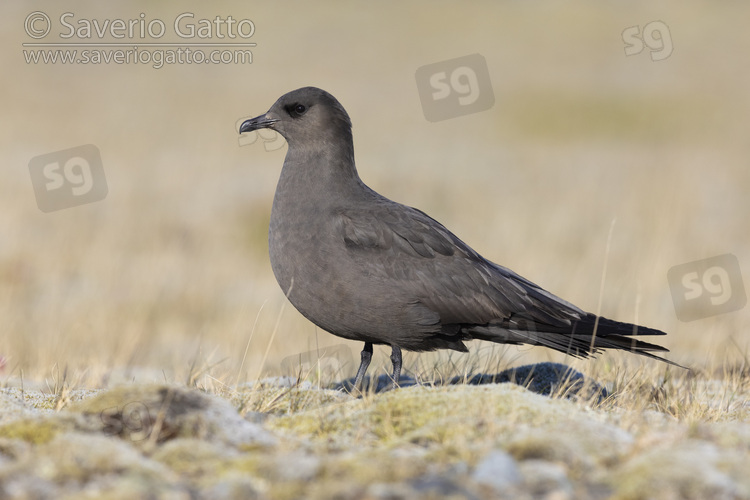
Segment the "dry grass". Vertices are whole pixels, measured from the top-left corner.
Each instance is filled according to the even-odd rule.
[[[239,148],[233,126],[239,118],[264,112],[282,92],[307,84],[319,85],[337,95],[352,115],[360,174],[377,191],[431,213],[487,257],[509,267],[582,307],[623,321],[637,321],[669,332],[670,359],[694,368],[690,374],[617,354],[572,365],[612,387],[614,406],[656,409],[686,420],[718,420],[747,414],[750,310],[681,323],[676,318],[665,274],[672,266],[724,253],[735,253],[746,273],[750,266],[747,140],[750,72],[738,58],[750,44],[746,6],[683,2],[656,8],[645,2],[624,7],[585,4],[534,6],[523,4],[426,5],[380,10],[337,4],[334,18],[324,9],[290,17],[268,6],[237,3],[219,10],[256,21],[258,46],[252,66],[174,66],[157,70],[144,66],[47,66],[22,63],[23,20],[29,10],[18,4],[3,5],[0,60],[7,75],[1,91],[5,119],[0,126],[0,149],[5,167],[0,195],[0,351],[4,384],[45,384],[64,401],[66,388],[107,386],[118,380],[176,381],[216,391],[278,372],[283,358],[342,342],[313,327],[289,306],[273,280],[266,253],[266,233],[272,195],[285,150],[266,152],[260,144]],[[413,77],[417,66],[477,52],[487,59],[497,102],[490,111],[436,123],[424,120]],[[105,201],[48,214],[37,210],[26,167],[33,156],[90,143],[100,148],[110,191]],[[406,369],[441,377],[545,360],[571,361],[542,349],[492,348],[474,342],[471,354],[406,354]],[[625,58],[620,34],[626,27],[659,19],[669,24],[676,49],[668,60],[653,63],[646,53]],[[130,6],[65,6],[80,18],[133,17],[139,12],[170,19],[188,8],[169,3]],[[196,17],[215,17],[215,8],[195,5]],[[386,364],[386,354],[377,350],[372,372]],[[360,345],[349,343],[356,363]],[[355,367],[346,366],[340,375],[351,376]],[[48,4],[52,18],[61,8]]]

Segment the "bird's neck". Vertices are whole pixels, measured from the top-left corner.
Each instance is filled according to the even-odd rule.
[[[353,145],[351,141],[339,142],[336,148],[326,141],[316,141],[316,145],[309,145],[301,146],[290,143],[277,188],[277,194],[286,197],[298,197],[304,195],[304,199],[319,203],[332,199],[341,199],[350,196],[356,196],[364,187],[355,167]]]

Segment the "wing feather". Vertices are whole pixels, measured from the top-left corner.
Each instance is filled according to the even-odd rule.
[[[536,321],[559,326],[567,326],[585,314],[582,310],[544,290],[510,270],[486,260],[439,223],[421,211],[385,200],[374,209],[371,204],[367,210],[347,209],[336,214],[335,228],[339,232],[350,256],[367,276],[387,282],[398,280],[400,285],[392,290],[394,294],[403,294],[404,303],[418,302],[438,314],[442,324],[481,324],[523,313]]]

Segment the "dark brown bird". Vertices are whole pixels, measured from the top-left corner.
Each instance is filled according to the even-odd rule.
[[[666,335],[662,331],[597,317],[550,293],[507,268],[486,260],[433,218],[419,210],[391,201],[367,187],[356,171],[350,118],[339,102],[330,94],[312,86],[285,93],[265,114],[241,123],[240,134],[267,127],[282,134],[289,146],[274,198],[269,229],[269,248],[273,274],[293,305],[310,321],[336,336],[365,342],[354,386],[359,388],[371,360],[374,343],[392,346],[393,386],[398,385],[402,360],[401,350],[418,351],[449,349],[467,352],[464,341],[478,339],[499,343],[541,345],[581,358],[608,349],[625,350],[671,363],[650,353],[668,349],[633,338],[645,335]]]

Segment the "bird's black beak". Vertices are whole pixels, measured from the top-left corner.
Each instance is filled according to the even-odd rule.
[[[269,113],[244,121],[241,125],[239,129],[239,134],[252,131],[264,128],[272,128],[271,126],[278,120],[271,117]]]

